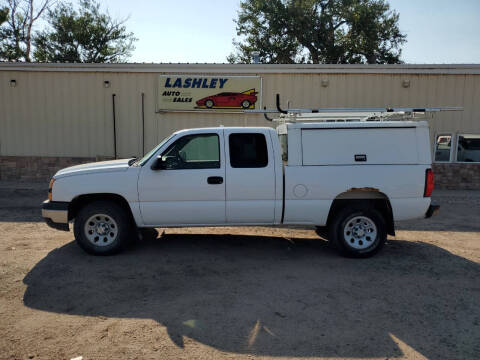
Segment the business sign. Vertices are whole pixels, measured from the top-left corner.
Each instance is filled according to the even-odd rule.
[[[160,75],[158,82],[158,110],[166,110],[189,111],[193,110],[228,111],[240,111],[248,109],[261,109],[261,78],[252,76],[226,76],[222,75],[216,76],[188,75]]]

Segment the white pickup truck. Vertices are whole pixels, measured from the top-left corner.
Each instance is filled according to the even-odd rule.
[[[381,249],[388,234],[394,235],[394,221],[433,216],[439,207],[431,205],[433,182],[428,124],[424,121],[351,121],[345,122],[282,123],[277,129],[257,127],[222,127],[181,130],[168,137],[141,159],[130,159],[91,163],[62,169],[55,174],[49,185],[49,199],[43,203],[42,214],[49,225],[57,229],[69,230],[69,222],[73,221],[75,238],[82,249],[93,254],[110,254],[121,250],[137,233],[137,229],[160,227],[286,225],[315,226],[334,247],[347,256],[369,257]]]

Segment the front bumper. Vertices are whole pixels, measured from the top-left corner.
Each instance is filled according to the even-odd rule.
[[[59,202],[46,200],[42,204],[42,217],[46,220],[47,225],[55,229],[60,230],[69,231],[68,218],[68,210],[69,202]]]
[[[440,208],[440,205],[433,205],[431,204],[428,209],[425,215],[425,218],[429,218],[435,215],[439,212]]]

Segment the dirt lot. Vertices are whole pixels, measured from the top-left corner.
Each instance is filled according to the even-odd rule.
[[[212,228],[166,229],[159,238],[143,240],[123,254],[111,257],[91,257],[82,252],[73,241],[73,234],[50,229],[40,220],[38,204],[46,193],[37,186],[0,183],[0,359],[68,359],[78,356],[88,359],[156,359],[163,358],[198,359],[304,358],[346,358],[479,359],[480,352],[480,192],[438,192],[434,200],[442,205],[441,214],[434,219],[399,224],[396,238],[391,238],[382,253],[372,259],[356,260],[338,257],[312,230],[259,228]]]

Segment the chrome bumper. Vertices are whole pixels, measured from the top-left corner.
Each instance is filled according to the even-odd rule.
[[[60,230],[69,231],[68,220],[68,210],[69,202],[58,202],[46,200],[42,204],[42,216],[50,227]]]

